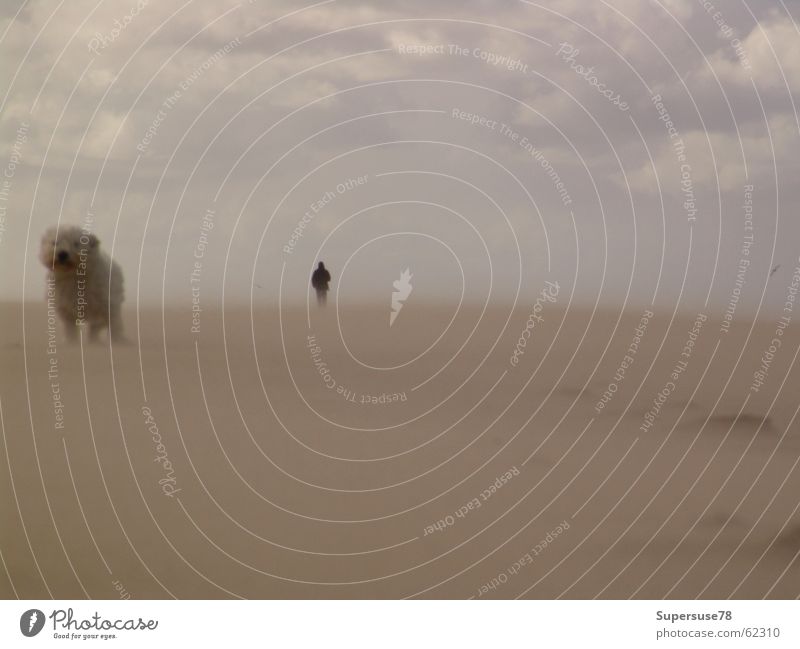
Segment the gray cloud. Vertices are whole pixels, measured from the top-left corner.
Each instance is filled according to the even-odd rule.
[[[0,14],[0,70],[9,83],[0,122],[8,162],[22,122],[30,124],[8,198],[2,254],[9,269],[2,299],[35,299],[41,291],[41,273],[31,255],[40,231],[57,220],[79,223],[90,210],[105,246],[111,247],[144,301],[161,301],[162,276],[170,301],[190,300],[187,282],[206,210],[214,208],[214,225],[203,260],[205,298],[217,302],[225,273],[225,299],[249,299],[254,276],[259,300],[275,301],[284,262],[286,296],[304,298],[308,272],[319,255],[336,271],[370,238],[414,228],[446,243],[472,266],[468,297],[481,301],[489,284],[484,245],[490,250],[494,296],[508,300],[515,292],[521,263],[523,295],[534,294],[545,278],[556,277],[588,303],[629,300],[671,305],[682,291],[683,304],[724,303],[731,291],[742,235],[744,185],[755,185],[756,245],[745,305],[759,303],[772,265],[794,268],[800,227],[789,208],[796,200],[798,122],[793,101],[800,84],[800,36],[792,18],[797,2],[767,7],[725,4],[711,10],[701,1],[509,2],[310,3],[305,10],[290,2],[144,4],[135,16],[136,2],[51,4],[42,0]],[[434,300],[453,296],[455,277],[442,247],[427,247],[398,235],[363,247],[343,288],[352,299],[368,299],[413,256],[421,279],[419,292]],[[310,205],[329,190],[336,195],[310,222],[290,256],[282,249]],[[696,214],[690,219],[674,141],[683,141]],[[659,93],[678,134],[672,139],[651,98]],[[454,108],[497,124],[492,128],[453,117]],[[338,194],[337,184],[366,174],[367,184]],[[604,98],[598,84],[629,104],[625,112]],[[782,303],[784,278],[765,297],[770,304]],[[577,52],[570,61],[557,53],[563,42]],[[401,53],[408,45],[427,46],[427,54]]]

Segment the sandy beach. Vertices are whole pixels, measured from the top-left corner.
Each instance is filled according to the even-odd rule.
[[[0,401],[2,416],[0,595],[6,598],[595,598],[794,598],[800,595],[800,495],[797,372],[790,372],[800,337],[791,325],[780,334],[781,345],[759,386],[754,376],[775,335],[777,319],[737,320],[724,332],[719,314],[669,313],[633,308],[621,314],[543,304],[540,320],[529,318],[532,303],[512,309],[415,304],[390,328],[385,308],[302,308],[206,311],[194,326],[190,309],[125,311],[128,344],[66,344],[57,325],[54,339],[44,304],[0,304]]]

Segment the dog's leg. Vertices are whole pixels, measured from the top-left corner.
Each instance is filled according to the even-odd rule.
[[[64,327],[66,338],[69,343],[75,343],[78,339],[78,326],[73,318],[63,318],[62,321]]]
[[[121,309],[118,305],[117,307],[112,308],[108,332],[109,340],[120,343],[127,343],[124,333],[121,314]]]
[[[94,343],[98,342],[100,333],[105,327],[105,325],[101,323],[91,323],[89,329],[89,342]]]

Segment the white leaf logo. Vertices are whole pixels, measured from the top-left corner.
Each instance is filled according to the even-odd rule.
[[[402,307],[404,302],[409,296],[413,288],[410,281],[413,276],[407,267],[401,274],[399,279],[393,282],[394,290],[392,294],[390,321],[390,326],[392,326]]]

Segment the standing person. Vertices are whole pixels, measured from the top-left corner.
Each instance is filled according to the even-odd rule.
[[[311,283],[315,290],[316,290],[318,303],[319,306],[326,306],[327,294],[329,288],[329,283],[331,280],[331,276],[329,272],[325,267],[323,262],[320,261],[317,268],[312,275]]]

